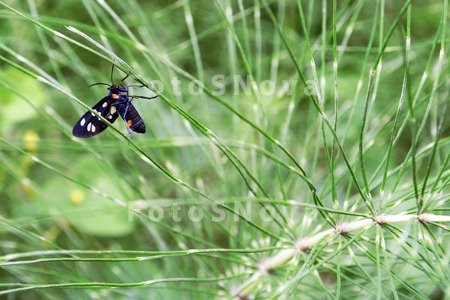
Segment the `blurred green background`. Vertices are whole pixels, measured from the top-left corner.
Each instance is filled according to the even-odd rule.
[[[448,252],[448,226],[421,228],[419,222],[390,226],[383,233],[373,227],[343,248],[339,238],[307,257],[299,255],[247,292],[241,285],[260,269],[260,263],[294,244],[299,239],[317,234],[341,222],[350,222],[380,214],[410,214],[427,213],[448,215],[449,183],[449,65],[448,1],[393,2],[377,1],[246,1],[242,0],[188,1],[44,1],[0,1],[0,167],[1,233],[0,250],[4,263],[0,272],[1,292],[12,298],[43,299],[77,298],[152,299],[157,297],[195,299],[246,297],[303,299],[383,297],[439,297],[449,292]],[[147,133],[129,136],[121,119],[103,133],[87,140],[73,138],[71,131],[78,118],[109,92],[102,86],[87,87],[96,82],[110,83],[112,62],[116,65],[113,81],[117,84],[128,73],[126,84],[144,83],[145,88],[132,88],[132,94],[160,97],[154,100],[132,100],[147,126]],[[177,252],[189,249],[204,249],[201,255]],[[429,234],[432,241],[427,251],[421,239]],[[177,81],[181,90],[172,88]]]

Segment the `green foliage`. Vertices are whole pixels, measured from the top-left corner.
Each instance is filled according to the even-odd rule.
[[[0,1],[0,171],[2,287],[0,293],[30,299],[69,299],[112,298],[116,299],[191,298],[321,299],[326,298],[439,298],[450,296],[449,248],[450,192],[449,60],[448,0],[393,3],[382,1],[274,1],[270,0],[158,1]],[[102,85],[86,87],[97,82],[110,83],[111,64],[115,65],[113,80],[116,84],[128,73],[126,84],[141,84],[144,88],[130,88],[133,95],[158,96],[157,100],[132,100],[147,126],[147,133],[128,136],[124,122],[118,120],[103,133],[87,140],[72,137],[72,127],[81,115],[109,92]]]

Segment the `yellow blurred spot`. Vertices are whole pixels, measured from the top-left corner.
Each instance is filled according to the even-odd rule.
[[[85,201],[86,197],[86,196],[85,192],[79,189],[75,189],[77,190],[72,190],[69,195],[69,200],[74,204],[80,204]]]
[[[34,152],[36,151],[40,140],[39,136],[37,132],[33,130],[27,130],[24,134],[22,140],[23,138],[23,142],[25,149],[26,150],[30,152]]]
[[[28,178],[23,178],[21,181],[21,183],[23,190],[28,197],[32,198],[35,194],[35,190],[30,179]]]
[[[52,224],[54,225],[48,230],[44,233],[44,237],[46,242],[54,242],[57,238],[61,230],[59,228],[56,224]]]

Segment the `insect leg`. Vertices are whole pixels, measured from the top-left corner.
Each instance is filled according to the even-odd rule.
[[[135,98],[145,99],[149,100],[154,99],[158,97],[158,95],[150,97],[143,96],[137,95],[131,95],[133,96],[129,96],[130,100],[130,101]]]
[[[128,97],[132,100],[134,98],[149,99],[153,99],[158,97],[157,95],[155,96],[150,97],[135,95],[129,95],[128,92],[128,88],[132,88],[136,87],[137,88],[141,88],[145,86],[146,85],[140,84],[133,84],[126,86],[127,92],[127,97]]]
[[[127,79],[129,76],[129,75],[128,73],[125,77],[120,80],[120,84],[122,87],[127,89],[128,90],[126,86],[124,86],[123,81]]]
[[[129,85],[125,88],[134,87],[141,88],[145,86],[146,85],[140,84],[131,84]]]

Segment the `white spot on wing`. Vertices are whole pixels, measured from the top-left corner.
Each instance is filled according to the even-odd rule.
[[[102,107],[106,107],[107,106],[107,102],[104,102],[102,105]]]
[[[92,123],[89,123],[87,126],[87,131],[91,131]]]
[[[91,129],[92,132],[95,132],[96,131],[96,127],[92,124]]]
[[[85,119],[86,118],[83,118],[80,123],[80,126],[84,126],[85,122],[86,122]]]
[[[115,106],[111,106],[110,114],[111,113],[112,114],[116,113],[117,110]]]

